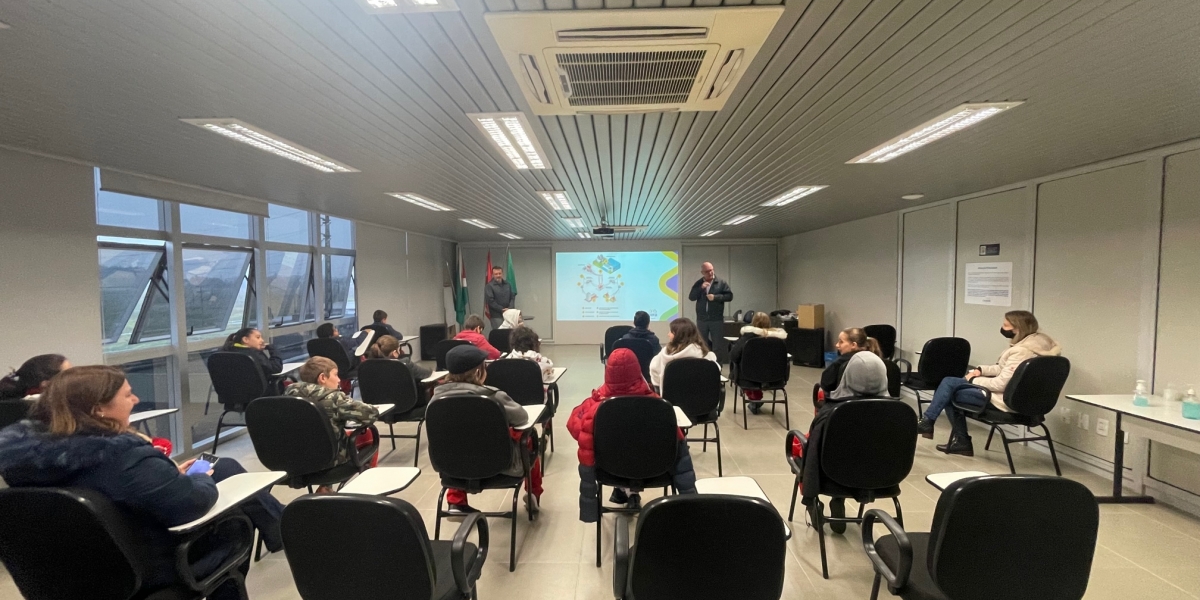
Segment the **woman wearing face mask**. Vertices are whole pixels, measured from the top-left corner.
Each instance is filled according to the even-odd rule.
[[[1039,332],[1039,324],[1034,315],[1027,311],[1019,310],[1007,312],[999,333],[1010,340],[1010,347],[1002,353],[995,365],[982,365],[968,373],[965,379],[954,377],[944,379],[936,391],[932,401],[918,423],[918,432],[924,437],[932,439],[936,417],[944,410],[951,423],[952,433],[948,444],[936,446],[938,450],[948,454],[973,455],[973,445],[967,430],[965,416],[953,408],[952,402],[982,407],[988,402],[986,393],[970,385],[982,387],[992,392],[991,402],[996,408],[1008,412],[1012,411],[1003,403],[1003,392],[1016,369],[1025,360],[1039,356],[1059,356],[1062,348],[1049,336]]]

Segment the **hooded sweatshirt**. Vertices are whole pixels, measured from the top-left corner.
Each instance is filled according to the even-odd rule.
[[[502,315],[503,321],[499,328],[500,329],[515,329],[521,322],[521,311],[517,309],[510,309],[512,308],[504,310]]]
[[[647,328],[644,329],[635,327],[623,335],[621,339],[641,339],[650,343],[655,354],[661,352],[661,344],[656,334],[651,330]]]
[[[717,357],[712,351],[704,352],[701,347],[695,344],[691,344],[674,354],[670,354],[668,347],[664,347],[661,352],[652,359],[650,366],[651,383],[657,387],[661,387],[666,365],[677,359],[684,358],[703,358],[717,363]]]
[[[1061,356],[1061,347],[1048,335],[1038,332],[1029,335],[1014,343],[1002,353],[995,365],[980,365],[981,376],[973,378],[971,382],[993,392],[991,401],[994,406],[1007,412],[1012,412],[1003,401],[1003,392],[1017,367],[1026,360],[1039,356]]]
[[[601,403],[609,398],[621,396],[646,396],[659,397],[646,382],[642,375],[641,368],[636,356],[630,349],[618,348],[608,357],[604,375],[605,381],[602,386],[592,391],[591,395],[573,410],[567,424],[568,431],[578,442],[578,460],[582,466],[595,466],[594,442],[594,417]]]
[[[829,395],[829,399],[834,400],[867,397],[884,397],[888,395],[888,380],[886,366],[881,358],[872,352],[868,351],[858,351],[851,355],[842,372],[838,385]]]
[[[489,343],[486,337],[474,330],[463,330],[456,335],[454,339],[467,341],[478,348],[485,351],[488,356],[488,360],[495,360],[500,358],[501,352]]]

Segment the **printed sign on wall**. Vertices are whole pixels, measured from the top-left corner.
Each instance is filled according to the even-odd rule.
[[[1012,299],[1012,262],[988,262],[986,263],[965,263],[965,304],[971,304],[1010,307]]]

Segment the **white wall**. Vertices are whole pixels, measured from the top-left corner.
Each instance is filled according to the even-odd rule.
[[[405,335],[417,335],[421,325],[444,322],[443,290],[444,270],[441,240],[390,228],[358,222],[356,232],[357,238],[356,278],[360,324],[370,324],[373,311],[381,309],[389,314],[389,323]],[[420,354],[419,341],[413,341],[414,354]]]

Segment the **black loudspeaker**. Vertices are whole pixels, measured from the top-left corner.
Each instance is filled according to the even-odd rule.
[[[816,329],[785,328],[787,333],[786,343],[794,365],[821,368],[825,367],[824,358],[825,334],[824,328]]]
[[[434,324],[420,326],[419,331],[421,360],[428,361],[432,361],[436,359],[434,352],[434,346],[439,342],[448,338],[448,327],[446,323]]]

